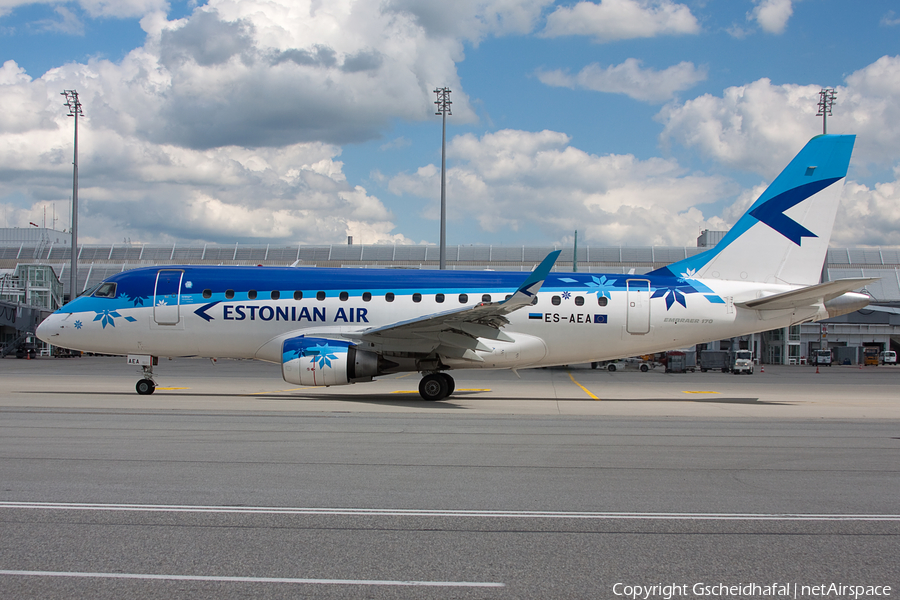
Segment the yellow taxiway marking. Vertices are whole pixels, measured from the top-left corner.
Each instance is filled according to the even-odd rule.
[[[314,389],[314,387],[302,387],[300,388],[295,388],[283,390],[279,390],[263,392],[257,392],[246,394],[249,395],[260,395],[280,393],[296,391],[304,390],[309,389]]]
[[[493,390],[487,388],[458,388],[454,391],[457,392],[463,391],[470,392],[489,392]],[[416,390],[397,390],[390,393],[399,394],[417,394],[420,393]]]
[[[191,389],[188,387],[158,387],[154,388],[157,390],[182,390]]]
[[[711,391],[685,391],[682,393],[691,394],[718,394],[721,392]]]
[[[570,371],[569,376],[573,383],[575,383],[579,387],[590,397],[595,400],[601,400],[599,398],[578,382],[575,379]]]

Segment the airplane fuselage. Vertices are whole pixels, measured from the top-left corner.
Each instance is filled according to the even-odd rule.
[[[301,335],[351,339],[369,329],[484,302],[499,302],[514,293],[525,274],[485,271],[463,272],[245,267],[168,266],[131,270],[107,279],[105,295],[82,296],[53,315],[41,326],[43,338],[55,345],[86,351],[123,354],[249,358],[281,363],[282,342],[289,337]],[[485,340],[495,353],[523,348],[526,353],[515,360],[517,368],[605,360],[660,351],[786,326],[800,321],[828,317],[823,307],[762,313],[734,306],[738,303],[791,290],[794,286],[725,281],[707,281],[640,275],[550,273],[532,305],[508,315],[509,324],[502,329],[516,341]],[[442,364],[449,368],[503,368],[509,366],[501,360],[474,362],[445,357]],[[389,356],[394,352],[388,340],[369,349]],[[406,339],[401,355],[415,355],[417,348]],[[434,344],[423,338],[420,351],[424,355],[434,350]],[[396,370],[418,370],[414,361]]]

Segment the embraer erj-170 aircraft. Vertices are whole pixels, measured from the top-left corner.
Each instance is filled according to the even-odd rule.
[[[258,359],[281,364],[285,381],[302,386],[328,386],[364,382],[385,374],[421,371],[420,394],[425,400],[441,400],[454,392],[454,381],[448,371],[460,369],[516,369],[606,360],[661,351],[845,314],[868,305],[868,296],[852,292],[875,279],[847,279],[823,283],[819,281],[855,136],[824,135],[813,138],[714,248],[644,275],[550,273],[560,251],[550,253],[530,274],[484,271],[433,271],[205,266],[160,266],[135,269],[116,274],[61,308],[39,326],[37,336],[52,345],[90,352],[128,355],[128,363],[143,366],[143,378],[135,385],[139,394],[154,393],[153,367],[158,357],[223,357]]]

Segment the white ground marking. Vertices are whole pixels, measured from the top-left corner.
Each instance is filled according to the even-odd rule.
[[[299,584],[401,586],[449,587],[505,587],[504,583],[482,582],[405,581],[378,580],[322,579],[264,577],[193,576],[187,575],[108,573],[12,570],[0,570],[0,575],[15,576],[88,578],[154,580],[241,583],[274,583]]]
[[[385,516],[540,519],[544,518],[567,519],[618,520],[634,519],[655,520],[735,520],[758,521],[900,521],[900,514],[816,514],[794,513],[699,513],[599,512],[526,511],[464,510],[382,509],[374,508],[323,508],[175,505],[76,503],[13,502],[0,502],[0,509],[146,512],[234,514],[334,515],[353,516]]]

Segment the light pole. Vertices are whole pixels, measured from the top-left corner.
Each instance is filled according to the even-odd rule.
[[[77,241],[78,169],[78,117],[82,114],[82,106],[78,98],[77,90],[66,90],[60,94],[66,97],[65,105],[69,110],[68,116],[73,116],[75,120],[74,137],[73,185],[71,231],[72,240],[71,245],[70,290],[70,301],[74,300],[77,295]]]
[[[836,91],[832,88],[823,88],[819,93],[818,112],[816,116],[823,116],[823,135],[827,133],[826,124],[827,116],[832,116],[832,107],[836,97]]]
[[[448,114],[452,115],[450,97],[451,90],[447,87],[435,89],[434,91],[437,95],[437,100],[435,103],[438,107],[435,115],[443,115],[442,138],[442,157],[441,180],[441,213],[440,236],[440,255],[439,268],[442,270],[446,269],[446,160],[445,156],[446,150],[446,117]]]

